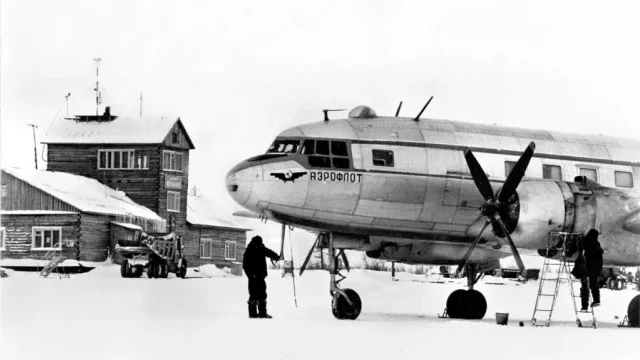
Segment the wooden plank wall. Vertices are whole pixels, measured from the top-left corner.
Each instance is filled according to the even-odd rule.
[[[2,210],[44,210],[67,211],[72,211],[76,212],[79,210],[74,207],[33,186],[3,171],[2,172],[2,185],[6,185],[6,197],[3,198],[0,204]]]
[[[107,144],[103,145],[85,144],[49,144],[47,148],[48,160],[47,170],[65,172],[92,178],[110,187],[124,192],[135,202],[148,208],[157,213],[158,205],[160,172],[162,168],[161,152],[158,145],[117,145]],[[98,170],[98,151],[102,149],[130,149],[149,152],[149,170]]]
[[[40,259],[46,254],[48,250],[32,250],[32,227],[37,226],[58,226],[62,228],[62,239],[68,239],[78,241],[80,238],[80,214],[61,214],[33,215],[3,215],[0,219],[0,226],[6,227],[6,242],[5,251],[1,252],[2,258],[19,259]],[[74,247],[66,247],[63,245],[61,251],[66,258],[75,259],[76,252]]]
[[[163,141],[163,144],[168,147],[189,151],[190,147],[189,141],[187,139],[186,131],[183,131],[183,127],[182,128],[177,120]],[[173,143],[172,133],[176,131],[178,132],[178,143]]]
[[[104,261],[108,258],[110,237],[109,236],[110,231],[109,230],[110,222],[115,219],[115,217],[106,215],[99,215],[83,213],[80,218],[80,254],[82,260],[91,261]]]
[[[189,267],[195,267],[206,264],[214,264],[220,267],[232,267],[234,261],[241,263],[246,246],[246,231],[204,226],[194,226],[187,223],[186,231],[183,235],[183,243],[185,247],[185,254]],[[211,238],[213,241],[213,255],[212,259],[200,259],[200,243],[202,238]],[[224,260],[225,240],[236,241],[236,260]]]

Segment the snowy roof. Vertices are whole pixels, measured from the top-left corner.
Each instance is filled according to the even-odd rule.
[[[66,118],[58,118],[51,126],[47,132],[42,143],[52,143],[56,144],[65,143],[87,143],[130,144],[161,144],[176,122],[181,120],[177,117],[119,117],[112,121],[105,121],[101,122],[91,121],[78,121]],[[187,135],[187,139],[193,149],[193,145]]]
[[[69,211],[44,210],[0,210],[0,215],[69,215],[78,214],[77,212]]]
[[[1,169],[5,172],[51,195],[83,212],[137,217],[155,221],[164,221],[159,216],[149,209],[136,203],[126,196],[124,192],[115,190],[100,183],[96,180],[81,176],[62,172],[35,170],[29,170],[11,167]]]
[[[250,229],[239,225],[229,216],[218,210],[219,208],[214,200],[198,196],[189,195],[187,202],[187,220],[190,224],[197,225],[221,227],[249,231]]]

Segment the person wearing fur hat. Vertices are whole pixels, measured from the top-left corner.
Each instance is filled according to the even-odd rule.
[[[249,318],[273,318],[267,313],[266,304],[267,295],[266,288],[267,266],[266,257],[270,258],[273,262],[281,260],[279,255],[265,246],[260,236],[254,236],[246,247],[243,259],[243,270],[248,279],[249,298],[248,302]]]

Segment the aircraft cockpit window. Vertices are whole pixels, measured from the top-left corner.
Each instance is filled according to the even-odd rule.
[[[329,141],[323,140],[317,140],[316,142],[316,146],[315,153],[321,155],[328,155],[330,154],[329,149]]]
[[[348,156],[348,154],[346,142],[340,141],[332,141],[331,144],[331,151],[332,155],[344,156]]]
[[[327,168],[331,168],[331,164],[330,159],[329,157],[321,156],[309,156],[308,160],[311,167]]]
[[[275,140],[266,153],[296,153],[298,149],[300,142],[299,140]]]
[[[373,165],[378,166],[394,167],[394,156],[393,151],[387,150],[381,150],[373,149],[372,151]]]
[[[305,155],[313,155],[314,153],[314,145],[315,141],[313,140],[305,140],[303,143],[302,150],[301,148],[301,153]]]

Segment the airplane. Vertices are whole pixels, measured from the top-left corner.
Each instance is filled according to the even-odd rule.
[[[351,109],[347,118],[330,120],[326,109],[323,120],[292,127],[281,132],[266,152],[238,163],[226,175],[226,188],[233,200],[249,211],[244,213],[286,225],[319,234],[301,269],[301,274],[315,246],[329,250],[330,291],[334,316],[339,319],[357,319],[363,303],[356,291],[338,286],[345,277],[339,271],[339,260],[349,268],[344,250],[364,251],[368,257],[409,264],[458,265],[456,274],[466,276],[468,290],[459,289],[451,293],[446,302],[448,317],[463,319],[482,319],[487,311],[486,298],[473,287],[484,272],[499,268],[501,258],[513,255],[521,272],[526,271],[519,251],[541,254],[550,246],[551,234],[585,234],[591,228],[599,230],[605,265],[640,266],[640,141],[599,135],[587,135],[436,119],[419,119],[433,96],[416,117],[399,117],[401,102],[394,116],[378,116],[371,107],[362,105]],[[639,294],[629,304],[629,320],[632,325],[639,323],[640,298]]]

